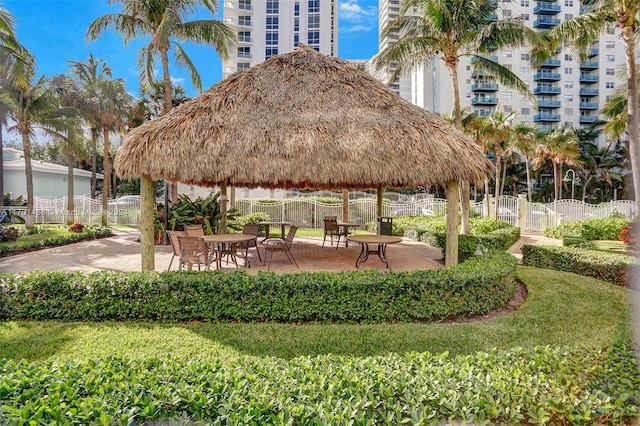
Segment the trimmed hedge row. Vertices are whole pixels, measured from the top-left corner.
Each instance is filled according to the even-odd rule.
[[[91,273],[73,272],[35,272],[27,274],[0,274],[0,320],[17,319],[83,321],[127,320],[142,321],[166,320],[173,321],[202,320],[206,321],[345,322],[391,322],[426,321],[482,314],[504,307],[515,294],[515,259],[506,253],[493,253],[486,259],[474,259],[453,268],[411,272],[356,271],[337,273],[324,272],[287,274],[260,272],[256,277],[240,270],[227,274],[219,271],[194,272],[121,273],[104,271]]]
[[[21,252],[48,247],[58,246],[98,238],[107,237],[112,235],[112,230],[108,228],[87,228],[81,233],[73,233],[71,232],[63,237],[47,238],[27,244],[18,246],[0,247],[0,257],[11,255],[14,252]]]
[[[544,236],[551,238],[560,239],[564,237],[580,237],[589,241],[594,240],[618,240],[619,234],[625,227],[631,223],[628,219],[616,218],[610,218],[606,219],[591,219],[563,224],[553,227],[544,229]]]
[[[454,357],[417,353],[361,358],[339,357],[331,355],[291,359],[244,357],[221,360],[211,363],[151,359],[133,360],[114,358],[81,362],[47,362],[31,364],[0,360],[0,417],[11,424],[365,424],[395,425],[407,423],[424,425],[441,424],[630,424],[637,420],[640,401],[640,376],[633,352],[628,345],[619,344],[601,352],[584,348],[557,348],[541,347]]]
[[[628,285],[628,277],[627,270],[630,265],[639,264],[633,257],[622,254],[588,250],[571,247],[526,245],[522,246],[523,265],[558,270],[596,278],[604,281],[623,286]]]

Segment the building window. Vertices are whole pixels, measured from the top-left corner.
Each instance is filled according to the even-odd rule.
[[[503,99],[511,99],[512,97],[512,92],[510,91],[506,91],[504,92],[503,93]]]
[[[522,53],[524,54],[521,54],[521,60],[525,61],[529,61],[530,59],[530,54],[526,53]]]
[[[504,50],[503,52],[503,56],[508,58],[512,57],[512,51],[510,50]]]
[[[279,20],[278,16],[267,16],[266,19],[266,28],[267,30],[271,30],[278,29]]]
[[[573,60],[572,55],[568,54],[565,54],[564,59],[566,61],[571,61]]]
[[[521,67],[521,74],[525,75],[530,74],[530,68],[528,67]]]
[[[568,7],[573,7],[573,0],[565,0],[565,6]]]
[[[565,14],[564,17],[565,20],[571,20],[573,18],[573,14]]]
[[[275,46],[267,46],[265,50],[265,59],[267,59],[271,57],[273,55],[277,55],[278,53],[278,48]]]
[[[511,105],[505,105],[503,106],[504,112],[508,113],[512,112],[513,108]]]
[[[238,58],[251,58],[251,56],[250,47],[246,47],[242,46],[237,48],[237,54]]]
[[[251,32],[249,31],[239,31],[238,34],[238,40],[241,42],[251,42]]]
[[[529,0],[521,0],[520,5],[521,3],[521,7],[529,7],[530,5]]]
[[[266,43],[264,43],[268,46],[277,46],[278,44],[278,32],[272,31],[267,31],[265,35],[266,37]]]
[[[503,16],[506,17],[510,17],[512,15],[512,11],[507,9],[503,10]]]
[[[266,0],[266,13],[269,14],[278,14],[279,12],[279,0]]]
[[[300,6],[299,2],[296,1],[294,4],[294,16],[299,16],[300,14]]]
[[[512,64],[505,64],[504,66],[510,71],[512,71]]]
[[[238,8],[242,10],[252,10],[251,4],[251,0],[239,0],[238,4]]]
[[[237,69],[238,71],[242,71],[250,68],[250,63],[238,63],[237,65]]]
[[[606,61],[609,62],[615,62],[615,55],[606,55]]]
[[[565,108],[564,111],[564,115],[567,116],[573,116],[573,112],[574,114],[573,108]]]
[[[573,102],[573,95],[567,94],[565,94],[564,97],[565,101],[569,102]]]
[[[610,35],[611,35],[615,34],[615,26],[611,24],[608,24],[606,27],[606,33]]]
[[[565,75],[571,75],[572,73],[572,68],[565,68],[564,71]]]
[[[615,42],[613,41],[607,41],[606,44],[606,48],[615,48]]]
[[[297,16],[295,19],[294,17],[294,31],[300,31],[300,20]]]
[[[239,16],[238,19],[238,24],[241,26],[251,26],[251,16]]]
[[[294,35],[294,47],[297,47],[299,42],[299,34],[297,33],[295,34]]]
[[[614,87],[614,82],[606,82],[606,88],[609,89],[613,89]]]
[[[613,68],[606,68],[606,75],[610,75],[611,76],[615,74],[615,72]]]
[[[522,107],[521,110],[521,115],[530,115],[531,111],[530,112],[530,108],[526,107]]]
[[[565,81],[564,83],[564,87],[567,88],[573,88],[573,81]]]
[[[311,45],[318,45],[320,42],[320,32],[318,31],[308,31],[308,36],[307,43]]]
[[[308,12],[311,13],[316,13],[320,11],[320,0],[308,0]]]
[[[308,28],[309,30],[314,29],[319,29],[320,27],[320,17],[317,13],[313,15],[309,15],[308,18]]]
[[[530,19],[530,15],[528,14],[521,14],[521,18],[525,21],[529,21]]]

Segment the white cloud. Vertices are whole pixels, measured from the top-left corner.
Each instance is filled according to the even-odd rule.
[[[339,18],[348,24],[360,24],[361,28],[359,30],[371,28],[377,20],[377,7],[374,5],[361,5],[367,1],[365,0],[344,0],[339,2]],[[353,29],[347,29],[347,31],[353,31]]]

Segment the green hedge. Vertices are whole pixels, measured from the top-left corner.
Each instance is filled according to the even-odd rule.
[[[544,234],[546,237],[558,239],[565,237],[580,237],[589,241],[594,240],[617,240],[622,229],[631,223],[629,220],[620,218],[611,218],[607,219],[591,219],[564,224],[559,225],[555,227],[545,229]]]
[[[36,272],[25,274],[0,274],[0,320],[19,319],[80,321],[132,320],[137,321],[169,320],[174,321],[203,320],[207,321],[366,322],[424,321],[481,314],[504,307],[515,294],[515,258],[503,253],[496,253],[485,259],[475,259],[452,268],[409,272],[359,271],[336,273],[323,272],[286,274],[262,272],[255,276],[242,271],[227,273],[218,271],[194,272],[122,273],[104,271],[91,273],[73,272]]]
[[[113,358],[80,362],[44,362],[30,363],[0,360],[0,417],[8,424],[168,424],[317,425],[482,424],[631,424],[638,420],[640,377],[633,352],[628,345],[617,344],[602,352],[583,348],[557,348],[541,347],[454,357],[424,353],[356,358],[329,355],[291,359],[245,357],[222,359],[211,363],[153,359],[133,360]]]
[[[21,252],[28,250],[64,245],[82,241],[111,236],[113,232],[108,228],[87,228],[81,233],[70,233],[62,237],[51,238],[47,238],[27,244],[22,244],[14,246],[8,246],[0,247],[0,257],[9,255],[13,252]]]
[[[522,251],[523,265],[569,272],[592,277],[622,286],[626,286],[628,282],[627,269],[631,264],[637,264],[633,257],[622,254],[587,250],[571,247],[524,245]]]
[[[468,235],[460,234],[458,238],[458,258],[459,262],[463,262],[473,257],[479,243],[491,250],[504,251],[520,239],[520,228],[514,227],[508,228],[502,228],[483,235]],[[446,233],[441,233],[433,234],[423,233],[420,240],[430,245],[441,248],[443,256],[445,256],[446,238]]]

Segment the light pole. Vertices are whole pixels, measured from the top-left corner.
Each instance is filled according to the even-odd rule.
[[[571,181],[572,185],[571,186],[571,199],[574,199],[575,181],[575,171],[572,169],[568,169],[563,180],[563,181],[567,182]],[[569,177],[569,173],[572,173],[572,177],[570,180]]]

